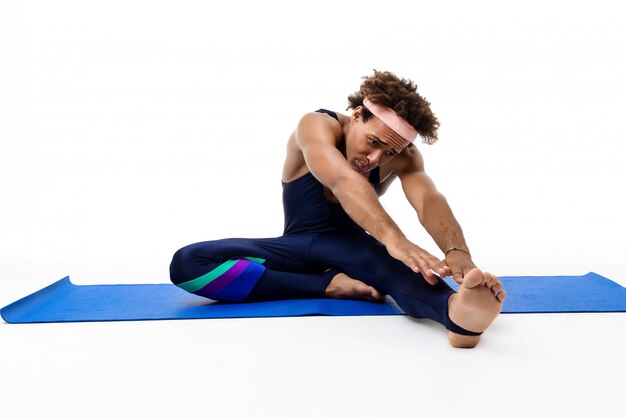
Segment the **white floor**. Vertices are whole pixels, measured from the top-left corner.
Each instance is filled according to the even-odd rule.
[[[429,321],[400,317],[307,317],[13,325],[0,323],[0,417],[181,417],[188,416],[253,417],[453,417],[458,416],[475,417],[623,417],[624,376],[626,372],[626,313],[602,314],[503,314],[486,334],[477,349],[461,350],[449,348],[443,328]],[[3,306],[55,280],[34,279],[37,269],[55,271],[54,265],[13,271],[9,276],[19,280],[3,280],[0,301]],[[2,260],[4,266],[18,266],[14,260]],[[73,279],[82,284],[96,282]]]

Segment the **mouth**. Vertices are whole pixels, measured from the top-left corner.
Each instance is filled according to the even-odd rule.
[[[354,164],[353,164],[357,170],[358,171],[364,173],[370,171],[370,168],[368,164],[365,164],[357,160],[355,160]]]

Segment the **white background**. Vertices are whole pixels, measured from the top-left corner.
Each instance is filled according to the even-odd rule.
[[[322,107],[344,112],[348,97],[375,68],[414,80],[441,122],[440,141],[432,146],[419,144],[429,173],[451,204],[479,266],[503,276],[599,273],[625,286],[626,225],[623,200],[626,78],[626,32],[619,9],[613,2],[480,2],[332,1],[303,2],[106,1],[1,1],[0,10],[0,302],[2,306],[70,274],[75,283],[167,283],[170,258],[176,249],[193,242],[228,237],[268,237],[282,234],[281,170],[286,140],[302,114]],[[40,416],[51,409],[67,416],[95,416],[218,412],[223,416],[368,416],[459,413],[553,414],[564,409],[571,415],[617,416],[615,394],[620,383],[610,383],[607,369],[624,372],[623,343],[624,314],[604,315],[502,316],[488,339],[470,354],[447,349],[441,328],[405,318],[307,318],[14,326],[1,326],[2,354],[0,409],[12,416]],[[381,201],[414,242],[440,255],[417,221],[397,184]],[[540,384],[522,406],[499,393],[500,378],[518,393]],[[603,351],[561,351],[589,340],[606,342]],[[454,404],[461,383],[489,397],[480,402],[469,394]],[[544,375],[553,361],[561,366],[551,372],[563,378],[553,382]],[[564,366],[568,359],[586,365],[579,370]],[[491,387],[472,388],[476,378]],[[597,397],[586,401],[583,395],[593,390]],[[197,400],[212,393],[214,403]],[[426,392],[431,403],[416,402]],[[440,361],[423,363],[425,354]],[[224,360],[212,364],[211,352]],[[545,396],[554,385],[563,390]],[[597,354],[606,363],[594,364]]]

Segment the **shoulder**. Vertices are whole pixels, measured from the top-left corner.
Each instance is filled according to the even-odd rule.
[[[343,115],[337,114],[339,121],[327,113],[315,112],[308,112],[301,117],[298,124],[297,132],[298,139],[330,139],[329,134],[336,139],[341,138],[343,134],[342,121],[345,116]]]

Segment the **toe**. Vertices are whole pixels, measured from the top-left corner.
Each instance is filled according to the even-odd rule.
[[[463,278],[462,286],[464,286],[468,288],[472,288],[477,286],[483,283],[483,274],[480,269],[474,268],[467,273]]]
[[[506,298],[506,291],[502,290],[496,294],[496,298],[501,302],[503,302]]]
[[[496,276],[488,272],[483,272],[483,275],[485,279],[485,285],[491,289],[497,284],[499,283],[499,282]]]
[[[502,283],[498,281],[498,282],[491,287],[491,290],[496,294],[500,291],[502,290]]]
[[[372,287],[370,287],[370,294],[374,301],[379,301],[383,299],[383,295],[376,289]]]

